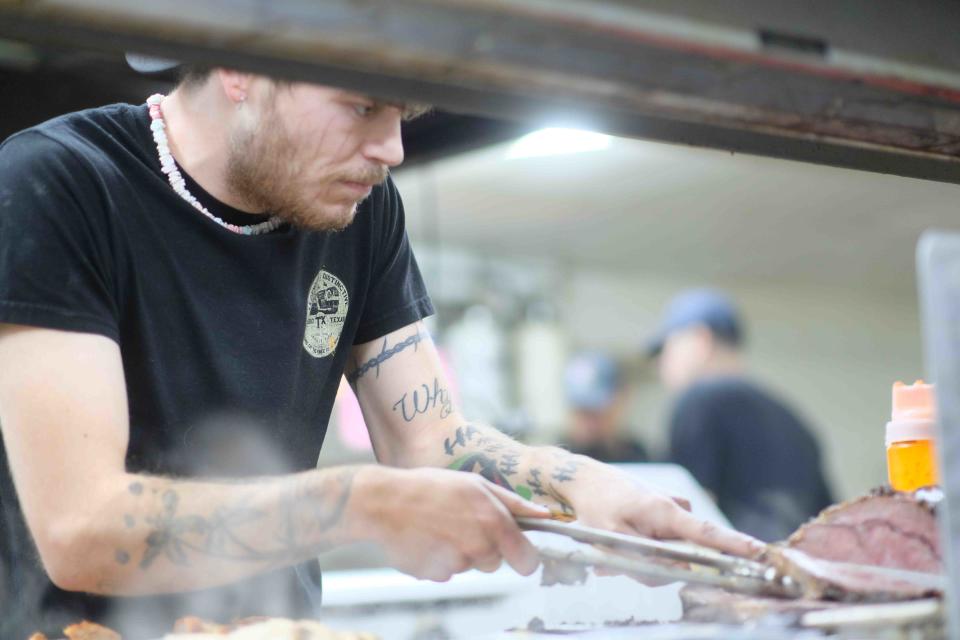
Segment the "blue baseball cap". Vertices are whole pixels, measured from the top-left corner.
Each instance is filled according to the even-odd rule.
[[[655,357],[661,352],[669,335],[679,330],[698,325],[704,325],[715,335],[734,345],[740,344],[742,337],[742,327],[740,318],[735,305],[731,299],[722,292],[711,289],[690,289],[677,294],[666,307],[657,330],[644,344],[644,350],[648,357]]]
[[[568,402],[576,409],[589,410],[600,410],[610,405],[623,382],[620,369],[614,359],[602,353],[592,352],[582,352],[572,357],[565,368],[564,377],[565,388]]]

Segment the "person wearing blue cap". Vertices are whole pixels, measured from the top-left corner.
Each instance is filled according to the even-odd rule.
[[[682,291],[667,306],[658,329],[644,346],[648,356],[656,358],[662,383],[675,397],[669,420],[669,460],[686,467],[711,494],[736,528],[765,541],[781,540],[833,501],[823,470],[819,445],[808,427],[790,407],[748,376],[741,349],[744,341],[743,323],[733,301],[721,291],[706,289]]]
[[[630,436],[622,422],[629,398],[628,389],[622,368],[611,356],[598,352],[582,352],[574,355],[567,364],[564,374],[566,397],[572,412],[572,421],[563,445],[572,452],[608,463],[625,463],[646,462],[648,458],[647,452],[642,443]]]

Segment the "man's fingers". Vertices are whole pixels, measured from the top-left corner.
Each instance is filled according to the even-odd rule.
[[[525,500],[514,494],[491,483],[483,485],[493,494],[493,498],[499,502],[498,506],[503,512],[506,522],[496,533],[497,537],[496,543],[500,554],[507,563],[518,573],[525,576],[532,574],[540,564],[539,553],[522,532],[513,518],[518,516],[549,517],[549,510],[534,503]]]
[[[489,573],[497,571],[500,567],[502,563],[502,559],[498,552],[494,554],[486,556],[486,557],[475,560],[473,563],[474,568],[482,572]]]
[[[514,523],[511,527],[505,528],[501,534],[498,547],[503,558],[516,572],[524,576],[530,575],[541,565],[538,551]]]
[[[766,547],[761,541],[740,532],[702,520],[684,511],[676,511],[674,526],[675,533],[680,537],[696,543],[743,557],[754,558],[764,551]]]
[[[518,495],[499,486],[492,483],[486,482],[485,487],[492,492],[497,499],[507,508],[514,517],[526,517],[549,518],[551,515],[550,509],[545,506],[526,500]]]

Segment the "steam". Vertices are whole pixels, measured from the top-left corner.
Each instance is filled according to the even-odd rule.
[[[97,621],[121,632],[126,640],[153,640],[170,632],[176,619],[190,614],[219,624],[253,616],[286,617],[317,617],[314,604],[320,601],[319,567],[315,563],[308,568],[302,566],[298,577],[292,569],[281,569],[217,588],[155,596],[112,599],[107,614]],[[217,413],[199,421],[184,433],[180,449],[184,452],[182,459],[169,461],[171,467],[178,470],[178,477],[233,482],[287,474],[295,471],[292,462],[276,442],[278,425],[269,425],[247,415],[235,413]]]

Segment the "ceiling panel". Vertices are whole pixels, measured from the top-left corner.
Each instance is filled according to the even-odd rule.
[[[914,243],[922,230],[932,226],[960,228],[960,186],[639,140],[616,139],[608,150],[542,158],[506,159],[509,145],[503,144],[397,172],[414,236],[495,254],[536,256],[624,270],[643,270],[703,279],[793,282],[912,291]]]

